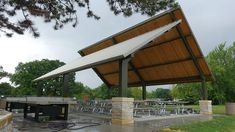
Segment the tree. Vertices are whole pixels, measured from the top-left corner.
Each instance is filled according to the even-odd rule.
[[[11,95],[11,91],[12,91],[14,87],[12,86],[8,83],[4,82],[5,83],[0,83],[0,95],[2,95],[6,96]]]
[[[109,89],[105,84],[102,84],[96,88],[92,90],[93,94],[93,98],[96,99],[94,98],[105,99],[111,99],[113,97],[117,97],[118,95],[118,88]]]
[[[93,91],[95,98],[106,99],[110,98],[109,97],[109,90],[105,84],[103,84],[99,86],[93,90]]]
[[[132,98],[140,100],[141,98],[142,100],[142,89],[139,87],[132,87],[130,88],[129,88],[127,93],[128,97],[132,97]]]
[[[148,92],[146,90],[146,95],[147,99],[154,99],[155,98],[154,91]]]
[[[212,84],[213,89],[211,92],[218,102],[221,103],[225,101],[235,101],[235,73],[234,75],[235,71],[235,42],[230,46],[228,47],[227,48],[225,43],[219,45],[212,51],[208,54],[207,59],[208,62],[215,78],[217,80],[213,83]]]
[[[82,85],[84,84],[80,82],[75,82],[74,85],[71,86],[69,91],[70,95],[75,96],[75,97],[82,93],[86,91],[87,87],[86,89],[86,86]]]
[[[189,103],[194,104],[198,103],[198,101],[200,98],[200,91],[201,87],[200,83],[191,83],[189,84],[177,84],[176,87],[175,85],[171,91],[171,95],[176,99],[182,99],[189,102]]]
[[[8,76],[9,74],[8,73],[4,71],[2,66],[0,66],[0,80],[3,78]]]
[[[158,88],[154,91],[153,92],[153,96],[154,94],[155,98],[160,98],[166,100],[171,100],[172,98],[171,93],[170,95],[170,90],[168,89]]]
[[[222,104],[226,102],[224,101],[235,101],[235,71],[235,43],[234,41],[233,45],[226,47],[225,43],[220,44],[208,54],[206,58],[210,68],[215,78],[215,81],[211,83],[207,83],[206,86],[208,90],[208,99],[212,100],[213,104]],[[200,95],[200,84],[178,84],[177,86],[173,88],[172,93],[173,97],[188,100],[196,101],[199,99]]]
[[[2,82],[4,83],[0,83],[0,95],[3,96],[1,95],[7,96],[11,95],[11,91],[12,91],[14,87],[9,84],[10,83]],[[10,74],[4,71],[2,66],[0,66],[0,80],[5,77],[9,77]]]
[[[23,95],[36,95],[38,90],[36,84],[31,81],[35,79],[37,79],[36,78],[49,72],[65,64],[64,62],[60,62],[59,60],[52,60],[44,59],[40,61],[38,61],[38,60],[30,62],[24,63],[19,63],[14,74],[12,75],[10,79],[17,87],[17,94],[22,96]],[[63,77],[60,76],[55,78],[42,81],[40,82],[42,87],[43,87],[43,95],[52,96],[61,96],[62,94],[63,81]],[[74,83],[75,78],[74,75],[76,74],[72,73],[69,76],[69,87],[71,87]]]
[[[0,0],[0,32],[11,38],[14,32],[18,34],[23,34],[27,29],[32,33],[34,37],[38,37],[39,33],[36,27],[33,22],[33,17],[39,17],[44,19],[44,22],[49,23],[53,22],[55,26],[53,26],[55,30],[63,28],[64,24],[71,23],[74,28],[78,24],[77,11],[78,8],[87,8],[87,17],[93,18],[98,20],[100,17],[93,12],[90,8],[90,0]],[[155,14],[159,11],[162,10],[173,7],[177,5],[175,0],[106,0],[111,10],[115,15],[122,14],[125,16],[129,16],[134,13],[139,12],[142,14],[146,14],[151,16]],[[20,21],[12,21],[17,19],[16,18]]]
[[[93,98],[92,90],[87,86],[86,87],[83,83],[79,82],[75,82],[73,86],[71,86],[69,91],[71,96],[76,97],[78,99],[83,99],[84,96],[88,96]]]

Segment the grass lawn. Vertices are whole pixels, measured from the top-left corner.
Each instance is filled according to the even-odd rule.
[[[223,105],[214,105],[212,106],[213,114],[225,114],[225,106]],[[199,111],[199,105],[186,105],[183,107],[188,108],[192,108],[198,111]],[[174,107],[175,106],[168,106],[167,109],[168,111],[172,111]]]
[[[213,114],[225,114],[225,106],[223,105],[214,105],[212,106]],[[196,110],[199,110],[199,105],[187,105],[184,107],[188,108],[192,108]]]
[[[171,128],[170,131],[177,131],[182,132],[180,131],[189,132],[221,132],[235,132],[235,116],[224,116],[226,117],[222,117],[214,119],[210,121],[198,122],[187,125],[180,126],[174,127]]]
[[[174,126],[170,128],[172,129],[163,129],[162,132],[235,132],[235,116],[221,116],[223,117],[218,117],[209,121],[199,122],[197,122],[190,124],[179,126]],[[225,114],[225,106],[223,105],[213,105],[213,114]],[[184,107],[192,108],[196,110],[199,110],[199,105],[187,105]]]

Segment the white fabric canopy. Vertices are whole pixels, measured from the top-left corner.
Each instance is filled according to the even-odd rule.
[[[136,52],[140,49],[147,45],[148,43],[157,38],[180,23],[182,21],[180,20],[174,22],[146,33],[133,38],[120,43],[114,45],[99,51],[93,53],[83,57],[81,57],[77,59],[46,74],[40,77],[35,79],[34,81],[38,81],[44,79],[54,77],[59,75],[82,70],[89,68],[92,68],[98,65],[112,61],[113,61],[124,58]]]

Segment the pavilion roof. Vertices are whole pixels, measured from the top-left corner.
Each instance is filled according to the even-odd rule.
[[[147,85],[151,85],[174,84],[180,83],[201,82],[204,78],[206,82],[207,81],[211,81],[214,79],[202,52],[190,27],[187,21],[181,8],[179,7],[166,11],[147,20],[129,28],[104,39],[98,42],[79,51],[81,56],[85,56],[108,47],[115,45],[127,40],[156,29],[165,25],[173,22],[179,20],[183,21],[180,24],[168,32],[162,35],[153,41],[145,47],[136,52],[129,65],[128,80],[129,86],[140,86],[143,82]],[[116,61],[100,65],[93,69],[106,85],[110,87],[114,86],[118,86],[119,78],[119,68],[118,61]]]
[[[131,55],[131,61],[129,62],[128,73],[128,86],[154,85],[169,84],[197,82],[201,82],[202,80],[209,81],[213,80],[213,76],[207,64],[198,44],[180,7],[169,10],[123,31],[109,37],[79,51],[81,57],[34,80],[36,81],[72,72],[83,70],[88,68],[92,68],[108,87],[117,87],[119,84],[119,60],[123,59]]]

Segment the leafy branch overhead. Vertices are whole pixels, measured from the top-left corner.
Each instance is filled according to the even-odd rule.
[[[130,16],[134,13],[140,13],[143,15],[153,16],[154,15],[158,12],[162,10],[165,10],[169,8],[172,8],[178,5],[177,4],[175,1],[176,0],[107,0],[107,1],[109,5],[111,10],[115,15],[122,14],[125,16]]]
[[[10,38],[13,34],[13,33],[22,34],[27,30],[35,37],[39,37],[39,33],[35,25],[34,26],[33,18],[38,17],[43,18],[45,23],[54,23],[53,28],[56,30],[63,28],[64,24],[71,23],[73,27],[76,27],[78,23],[77,10],[79,8],[87,8],[87,17],[97,20],[101,18],[93,12],[90,8],[90,0],[0,0],[0,34],[4,34]],[[138,13],[145,14],[151,16],[162,10],[176,6],[175,0],[106,0],[111,10],[115,15],[122,14],[125,16],[130,16],[134,13]],[[20,19],[17,22],[16,19]]]

